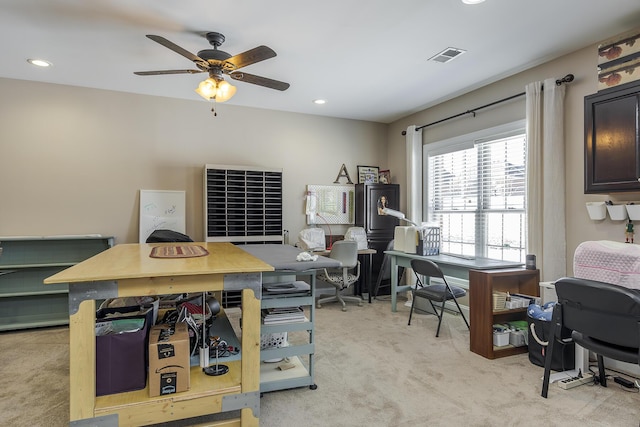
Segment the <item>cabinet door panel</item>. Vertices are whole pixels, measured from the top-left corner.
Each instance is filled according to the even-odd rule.
[[[400,221],[396,218],[385,214],[380,213],[379,209],[386,207],[396,210],[399,210],[399,186],[396,184],[356,184],[356,225],[364,228],[368,238],[372,239],[384,238],[393,236],[394,230]]]
[[[617,191],[631,191],[640,189],[640,161],[639,110],[640,88],[636,87],[622,90],[601,93],[585,97],[585,193],[591,193]]]

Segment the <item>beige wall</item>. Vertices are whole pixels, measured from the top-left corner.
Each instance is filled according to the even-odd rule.
[[[209,104],[203,101],[189,101],[6,79],[0,80],[0,236],[74,234],[96,233],[116,236],[116,243],[138,242],[138,193],[140,189],[186,191],[187,233],[196,240],[203,239],[203,168],[206,163],[283,168],[284,212],[284,228],[290,231],[292,244],[305,223],[303,198],[306,184],[332,184],[344,162],[353,180],[357,179],[356,168],[358,164],[383,166],[386,152],[386,125],[367,122],[220,105],[217,118],[212,116]]]
[[[119,243],[138,241],[138,189],[187,190],[187,233],[197,240],[203,238],[202,201],[202,168],[207,163],[284,168],[284,228],[290,230],[292,244],[300,228],[304,228],[303,197],[306,184],[332,184],[343,162],[355,181],[357,164],[374,165],[391,169],[393,182],[402,184],[401,208],[406,208],[405,139],[400,133],[410,124],[423,125],[522,92],[528,82],[574,74],[577,80],[567,86],[565,104],[566,186],[564,190],[567,203],[565,220],[567,228],[567,273],[571,275],[573,254],[579,242],[590,240],[624,240],[624,222],[589,220],[584,202],[611,199],[615,201],[640,201],[640,193],[613,193],[609,195],[584,195],[583,97],[597,91],[596,72],[597,57],[595,45],[502,80],[387,125],[366,122],[220,105],[218,118],[212,117],[207,103],[111,92],[91,89],[0,79],[0,211],[0,235],[36,235],[98,233],[116,236]],[[477,112],[476,117],[466,116],[424,129],[423,141],[428,143],[524,118],[524,97]]]
[[[567,84],[565,102],[566,187],[556,189],[564,192],[566,199],[566,217],[557,217],[558,221],[566,220],[567,274],[572,274],[573,253],[580,242],[591,240],[609,240],[624,241],[625,222],[607,219],[600,221],[590,221],[585,206],[585,202],[611,199],[615,201],[640,201],[640,193],[613,193],[609,195],[584,195],[584,118],[583,101],[585,96],[597,92],[597,49],[594,45],[484,87],[465,95],[420,112],[391,124],[388,129],[390,167],[392,171],[398,171],[398,182],[405,184],[401,188],[406,189],[404,138],[400,133],[410,125],[423,125],[523,92],[527,83],[552,78],[561,78],[570,73],[575,75],[574,83]],[[478,112],[475,117],[468,115],[423,129],[423,140],[425,144],[525,118],[525,98],[520,98]],[[406,203],[405,192],[401,203]],[[640,243],[640,229],[637,236]]]

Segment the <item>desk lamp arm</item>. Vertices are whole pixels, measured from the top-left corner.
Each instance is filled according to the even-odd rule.
[[[416,227],[421,228],[421,226],[414,222],[406,218],[404,213],[401,212],[393,209],[387,208],[383,208],[382,211],[384,214],[398,218],[406,222],[407,222]]]

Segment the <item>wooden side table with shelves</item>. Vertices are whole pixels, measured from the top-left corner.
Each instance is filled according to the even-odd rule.
[[[519,320],[526,320],[526,308],[505,309],[493,310],[493,292],[505,292],[523,294],[533,296],[539,296],[539,270],[518,269],[480,270],[469,270],[469,298],[470,320],[470,350],[484,357],[492,359],[528,352],[527,346],[517,347],[510,345],[497,347],[493,345],[493,324],[502,323]]]

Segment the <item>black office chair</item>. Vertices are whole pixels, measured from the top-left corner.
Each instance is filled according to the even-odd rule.
[[[572,331],[571,336],[576,344],[597,354],[599,383],[606,388],[606,380],[603,357],[630,363],[640,364],[640,291],[612,284],[596,281],[567,277],[554,282],[558,301],[554,308],[552,320],[554,324],[549,339],[545,363],[542,391],[541,396],[547,398],[553,351],[559,341],[557,338],[564,326]]]
[[[412,303],[409,318],[408,325],[410,325],[413,312],[417,296],[428,300],[439,319],[436,335],[438,338],[446,301],[453,300],[467,327],[469,330],[469,324],[464,314],[461,309],[457,299],[466,295],[466,290],[457,286],[452,286],[447,283],[443,273],[437,264],[429,260],[423,259],[412,259],[411,265],[417,280],[416,286],[412,290]],[[421,277],[440,278],[445,283],[439,284],[423,285]],[[441,308],[439,314],[434,302],[441,302]]]

